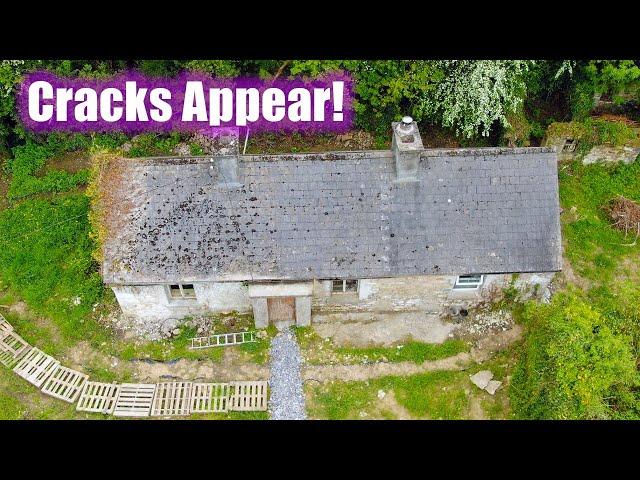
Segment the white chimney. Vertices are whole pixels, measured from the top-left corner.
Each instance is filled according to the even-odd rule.
[[[401,122],[392,122],[392,128],[393,132],[392,147],[396,168],[396,181],[417,181],[417,171],[420,158],[420,154],[424,149],[420,134],[417,125],[410,116],[404,116]]]

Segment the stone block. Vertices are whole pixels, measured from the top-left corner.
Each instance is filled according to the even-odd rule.
[[[484,371],[480,371],[473,375],[470,375],[470,379],[472,383],[481,389],[485,389],[489,384],[493,377],[493,372],[486,370],[482,370]]]

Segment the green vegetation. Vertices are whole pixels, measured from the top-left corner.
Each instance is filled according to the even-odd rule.
[[[15,147],[13,152],[14,156],[8,163],[8,168],[11,174],[11,183],[7,194],[8,198],[14,200],[38,193],[61,192],[70,190],[79,184],[87,183],[88,171],[84,170],[74,173],[58,170],[48,171],[45,175],[35,176],[44,167],[47,161],[67,151],[89,147],[84,136],[73,136],[71,142],[60,142],[61,135],[50,135],[45,144],[39,144],[28,140],[26,144]]]
[[[404,344],[393,347],[371,347],[367,348],[339,347],[336,350],[337,354],[341,356],[357,359],[365,359],[372,362],[381,361],[388,361],[395,362],[408,361],[420,364],[426,361],[431,361],[440,359],[455,355],[469,350],[469,344],[461,340],[448,340],[441,344],[430,344],[412,341]]]
[[[514,372],[510,393],[514,410],[519,417],[537,419],[616,418],[640,418],[640,405],[633,392],[640,382],[629,337],[613,332],[602,315],[573,294],[559,294],[550,305],[529,304],[522,315],[527,333],[520,360]]]
[[[468,407],[468,399],[462,387],[470,383],[466,372],[439,371],[403,377],[391,376],[364,382],[347,382],[337,381],[309,388],[313,398],[309,413],[313,418],[340,419],[383,418],[397,418],[398,412],[378,399],[378,391],[382,390],[386,393],[392,391],[398,404],[413,418],[436,419],[457,419],[464,418]]]
[[[14,305],[23,300],[28,306],[28,314],[2,311],[26,340],[61,359],[83,341],[98,352],[127,360],[222,359],[223,349],[188,350],[189,338],[197,333],[186,325],[175,339],[158,342],[135,342],[119,339],[97,319],[114,305],[111,294],[103,288],[96,261],[90,256],[97,244],[90,235],[89,201],[82,189],[89,179],[88,158],[94,151],[123,152],[132,157],[167,155],[188,137],[177,134],[143,134],[130,138],[122,134],[67,134],[35,135],[26,131],[17,118],[14,93],[24,73],[41,69],[72,77],[101,78],[135,67],[152,76],[174,75],[184,69],[220,76],[254,75],[266,78],[317,75],[344,68],[355,78],[356,127],[365,130],[377,147],[388,147],[390,122],[410,113],[435,137],[444,137],[455,146],[537,145],[545,135],[569,135],[578,141],[578,159],[594,145],[639,145],[638,132],[628,125],[639,120],[637,106],[640,99],[640,64],[637,60],[502,62],[473,61],[231,60],[151,60],[127,61],[47,60],[1,61],[0,69],[0,180],[6,208],[0,212],[0,305]],[[361,411],[371,417],[460,418],[470,416],[475,395],[467,374],[489,367],[500,380],[513,373],[512,386],[482,397],[484,413],[492,418],[640,418],[640,388],[636,366],[640,364],[640,242],[611,227],[604,208],[617,194],[640,202],[640,164],[583,166],[579,161],[560,165],[560,194],[565,255],[572,270],[559,275],[563,289],[549,305],[521,304],[510,288],[498,308],[511,308],[526,330],[523,343],[463,372],[436,372],[406,377],[388,377],[368,382],[338,382],[312,387],[311,411],[316,416],[330,418],[360,418]],[[401,348],[339,348],[305,328],[296,331],[308,363],[425,362],[470,350],[464,341],[448,341],[439,346],[407,341]],[[65,403],[46,397],[7,369],[0,369],[0,418],[85,418]],[[273,330],[256,343],[233,347],[246,362],[265,363]],[[111,382],[131,379],[128,369],[112,370],[107,363],[96,361],[85,366],[93,378]],[[591,117],[598,99],[612,102],[612,113],[627,117],[614,121]],[[245,319],[233,325],[213,322],[216,333],[243,329]],[[266,418],[263,413],[212,415],[204,418]],[[377,399],[378,390],[393,391],[396,405]],[[202,146],[188,142],[191,155],[202,154]],[[290,149],[313,150],[313,139],[306,145],[293,145]],[[266,140],[277,144],[276,134]]]
[[[295,332],[298,342],[308,363],[339,363],[343,364],[385,362],[400,362],[407,361],[420,364],[426,361],[436,360],[455,355],[459,353],[469,351],[470,346],[467,342],[460,340],[448,340],[440,344],[430,344],[414,341],[409,341],[402,344],[389,347],[347,347],[337,346],[329,339],[323,339],[310,327],[296,327]]]
[[[181,136],[177,133],[173,133],[168,136],[150,133],[146,133],[137,136],[133,139],[131,149],[127,152],[127,156],[134,158],[139,157],[147,157],[169,155],[174,147],[181,141]]]
[[[622,195],[632,200],[640,201],[640,161],[629,164],[603,165],[593,165],[585,166],[577,162],[560,166],[559,176],[560,180],[560,199],[563,210],[563,236],[566,243],[565,254],[575,270],[582,276],[594,282],[609,282],[616,271],[617,265],[627,257],[637,258],[640,246],[627,246],[633,242],[633,238],[625,238],[624,233],[612,228],[603,208],[611,199],[618,195]]]
[[[87,217],[88,201],[86,196],[79,194],[70,194],[49,200],[37,199],[26,201],[0,212],[0,269],[2,280],[21,296],[33,310],[41,314],[49,316],[56,322],[65,337],[73,339],[101,339],[105,335],[96,325],[91,314],[96,304],[100,303],[103,293],[101,278],[91,257],[92,245],[88,235],[89,225]]]
[[[527,332],[518,364],[514,372],[510,394],[515,415],[520,418],[640,418],[640,393],[637,366],[640,361],[640,301],[639,274],[640,246],[610,225],[603,208],[615,195],[623,195],[631,199],[640,200],[640,161],[627,165],[619,164],[614,166],[596,165],[583,166],[577,162],[562,166],[560,172],[560,197],[564,213],[562,217],[565,254],[580,280],[582,291],[568,285],[568,291],[557,295],[550,305],[528,304],[518,311]]]
[[[620,146],[628,144],[633,145],[635,144],[640,145],[640,137],[634,129],[620,122],[609,121],[601,119],[593,119],[589,118],[582,121],[576,121],[563,123],[559,122],[550,124],[547,134],[550,137],[566,136],[571,138],[578,142],[578,146],[576,152],[577,157],[580,158],[590,151],[593,146],[600,145]]]
[[[0,420],[20,420],[24,419],[35,420],[80,419],[101,419],[107,417],[102,415],[76,412],[75,405],[44,395],[35,387],[5,367],[0,364]]]

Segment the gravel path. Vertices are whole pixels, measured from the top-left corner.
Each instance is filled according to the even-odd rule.
[[[269,411],[273,420],[306,420],[304,391],[300,372],[302,361],[300,350],[292,331],[288,329],[281,332],[271,341],[271,371],[270,382],[271,394],[269,404]]]

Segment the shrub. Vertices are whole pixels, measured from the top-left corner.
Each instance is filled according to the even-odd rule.
[[[522,313],[526,331],[526,337],[521,355],[515,368],[510,389],[510,396],[516,417],[528,419],[590,419],[640,415],[637,399],[633,400],[633,390],[639,383],[634,357],[628,336],[613,333],[607,325],[603,316],[573,293],[557,295],[552,303],[548,305],[529,303]]]
[[[153,133],[147,133],[138,135],[132,139],[132,146],[128,153],[129,156],[134,158],[139,157],[146,157],[164,155],[170,155],[173,149],[181,140],[181,134],[174,132],[169,135],[161,135]]]
[[[30,140],[26,144],[13,148],[14,157],[9,162],[9,169],[12,175],[11,182],[7,195],[9,199],[19,199],[38,193],[67,191],[80,184],[86,183],[88,178],[88,171],[84,170],[74,173],[62,171],[52,171],[42,176],[34,176],[46,163],[49,158],[69,150],[74,150],[80,147],[86,147],[86,140],[61,140],[58,135],[50,135],[46,144],[37,144]]]

